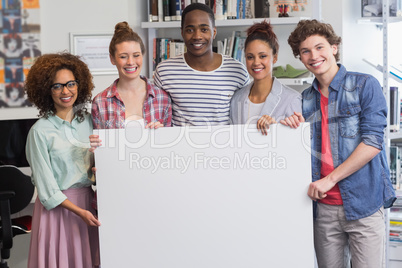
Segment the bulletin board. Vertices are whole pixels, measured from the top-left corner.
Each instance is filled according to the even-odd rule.
[[[287,267],[310,268],[314,266],[312,202],[306,194],[311,179],[310,148],[310,128],[307,122],[296,130],[280,125],[271,126],[269,133],[266,137],[255,129],[240,125],[213,127],[178,127],[149,130],[129,126],[124,130],[97,130],[104,144],[94,152],[97,171],[98,208],[100,223],[101,262],[103,267],[184,268],[245,268]]]

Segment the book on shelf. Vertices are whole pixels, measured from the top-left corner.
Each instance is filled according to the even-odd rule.
[[[222,40],[218,40],[217,43],[217,53],[219,54],[223,54],[224,44]]]
[[[244,45],[246,37],[242,37],[241,35],[241,31],[233,31],[231,36],[227,38],[221,39],[223,40],[217,40],[217,53],[224,55],[227,55],[243,63],[244,65],[245,61],[244,50]]]
[[[147,0],[148,2],[147,6],[148,16],[148,22],[152,22],[153,21],[152,18],[152,0]]]
[[[150,0],[151,19],[152,22],[156,22],[159,21],[158,12],[158,0]]]
[[[171,40],[170,43],[170,58],[178,56],[184,54],[185,50],[185,46],[183,41],[179,40]]]
[[[153,54],[152,54],[153,56],[152,61],[153,65],[153,69],[154,71],[157,65],[156,58],[157,60],[157,52],[156,54],[157,48],[157,38],[154,38],[153,41]]]
[[[182,6],[185,4],[183,0],[169,0],[169,7],[170,21],[180,21],[181,19]]]
[[[233,57],[234,46],[236,41],[236,38],[240,37],[241,33],[240,31],[233,31],[232,34],[231,38],[230,38],[228,54],[226,54],[230,56]]]
[[[223,43],[223,49],[222,54],[226,55],[226,53],[228,45],[228,38],[224,38]]]
[[[240,36],[236,38],[236,42],[237,44],[234,51],[233,58],[244,64],[246,64],[245,61],[244,44],[245,44],[246,37],[242,37]]]
[[[185,3],[184,6],[182,5],[183,10],[186,6],[187,6],[193,3],[193,1],[191,0],[184,0]]]
[[[239,19],[245,19],[254,18],[254,11],[251,7],[253,6],[252,1],[254,0],[237,0],[236,11],[236,18]]]
[[[153,56],[154,54],[153,63],[154,63],[153,70],[155,70],[157,65],[159,64],[160,60],[160,39],[162,38],[154,38],[154,49]]]
[[[223,20],[224,18],[224,9],[223,0],[214,0],[214,5],[213,10],[215,17],[216,20]]]
[[[230,38],[227,38],[227,43],[226,48],[224,52],[225,55],[231,55],[229,54],[232,40],[232,37],[228,37]]]
[[[233,58],[236,58],[237,56],[239,45],[240,37],[240,33],[239,36],[236,36],[234,42],[233,50],[231,55],[232,55]]]
[[[245,0],[245,18],[248,19],[256,17],[254,15],[254,10],[253,8],[254,4],[254,0]]]
[[[164,60],[168,59],[170,55],[170,43],[168,39],[163,40],[165,41],[165,49]]]
[[[160,40],[159,47],[159,62],[163,61],[165,58],[165,38],[161,38]]]
[[[224,55],[226,55],[227,43],[227,38],[222,39],[224,40],[218,40],[217,43],[217,53]]]
[[[400,114],[399,112],[400,117],[399,115],[400,121],[400,126],[402,123],[402,98],[400,98],[400,104],[399,102],[400,106],[399,104],[400,110]]]
[[[153,43],[153,70],[155,70],[157,65],[164,60],[165,60],[172,57],[178,56],[184,53],[186,50],[185,46],[183,41],[175,39],[165,38],[154,38]]]
[[[390,230],[389,237],[390,241],[402,243],[402,230],[398,229],[396,230]]]
[[[226,0],[225,4],[226,8],[226,18],[229,19],[236,19],[237,15],[236,13],[237,9],[237,0]]]
[[[390,178],[394,188],[399,188],[399,184],[401,169],[401,165],[400,148],[397,146],[390,146]]]
[[[393,132],[398,132],[400,128],[400,116],[401,110],[400,103],[401,101],[399,97],[399,92],[398,87],[390,87],[390,112],[389,110],[390,116],[390,131]]]
[[[243,5],[243,0],[237,0],[236,11],[236,19],[243,19],[242,14],[246,14],[245,13],[245,12],[243,13],[243,6],[245,7],[244,3]]]
[[[172,0],[163,0],[163,20],[166,21],[171,21],[170,8],[170,1],[174,1]]]
[[[163,13],[164,15],[163,8],[163,1],[165,0],[157,0],[158,2],[158,21],[160,22],[164,21],[164,20]]]
[[[150,22],[176,21],[180,21],[182,12],[184,8],[192,3],[204,3],[210,7],[213,10],[216,20],[234,19],[269,18],[269,0],[148,0],[149,18]]]
[[[176,19],[176,0],[169,0],[169,7],[170,19],[171,21],[175,21]],[[179,1],[181,0],[177,0]]]
[[[175,8],[176,14],[176,18],[174,18],[178,21],[181,21],[182,5],[182,1],[180,0],[176,0],[176,10]]]
[[[254,0],[254,17],[257,18],[269,18],[270,16],[270,5],[268,0]]]

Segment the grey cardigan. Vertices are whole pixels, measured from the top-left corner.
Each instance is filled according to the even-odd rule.
[[[267,97],[261,111],[260,115],[268,115],[274,118],[278,122],[282,119],[291,115],[295,112],[302,112],[302,98],[300,93],[293,89],[280,83],[275,77],[274,79],[271,92]],[[252,82],[235,92],[231,100],[230,113],[231,124],[245,124],[248,119],[248,109],[250,101],[248,97],[253,84]]]

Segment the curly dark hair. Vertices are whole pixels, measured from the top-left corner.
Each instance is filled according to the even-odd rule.
[[[288,39],[288,43],[291,47],[294,55],[296,58],[300,58],[300,44],[309,37],[313,35],[319,35],[323,37],[327,40],[330,45],[335,45],[340,46],[342,40],[341,37],[337,36],[333,28],[330,24],[320,22],[314,19],[312,20],[301,20],[298,24],[295,29],[290,35]],[[336,61],[340,61],[339,48],[335,57]]]
[[[84,121],[84,115],[87,111],[84,104],[85,104],[91,101],[92,93],[94,86],[92,79],[93,78],[86,64],[79,57],[66,52],[54,54],[45,54],[37,58],[30,70],[26,79],[24,88],[30,102],[32,102],[39,110],[39,116],[47,118],[56,114],[56,109],[52,98],[51,87],[53,83],[57,72],[64,69],[70,70],[74,74],[75,79],[79,81],[78,86],[78,95],[74,105],[73,103],[74,112],[80,122]]]
[[[115,55],[116,49],[116,45],[127,41],[133,41],[139,43],[141,49],[141,53],[144,55],[146,53],[146,49],[144,44],[140,36],[130,28],[129,24],[125,21],[116,24],[114,34],[111,41],[109,45],[109,53],[113,58]]]
[[[272,25],[265,20],[263,22],[257,23],[254,24],[247,29],[247,37],[245,42],[244,49],[246,49],[246,48],[251,41],[258,40],[262,41],[268,44],[269,46],[273,51],[273,55],[277,55],[279,50],[279,45],[278,40],[276,35],[273,31]]]

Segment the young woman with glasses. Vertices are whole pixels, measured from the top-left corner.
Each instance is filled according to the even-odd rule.
[[[93,155],[88,151],[89,143],[88,137],[92,131],[92,122],[90,114],[86,110],[85,106],[91,99],[91,92],[94,87],[91,74],[87,66],[76,56],[66,53],[60,54],[47,54],[38,58],[30,70],[26,79],[25,90],[29,99],[39,110],[40,118],[31,129],[28,135],[26,149],[28,161],[32,170],[32,179],[37,189],[38,196],[36,200],[33,214],[31,238],[28,262],[28,268],[74,267],[78,268],[99,267],[99,254],[98,229],[100,223],[94,214],[91,204],[93,193],[91,186],[94,182],[94,177],[92,173],[93,161]]]

